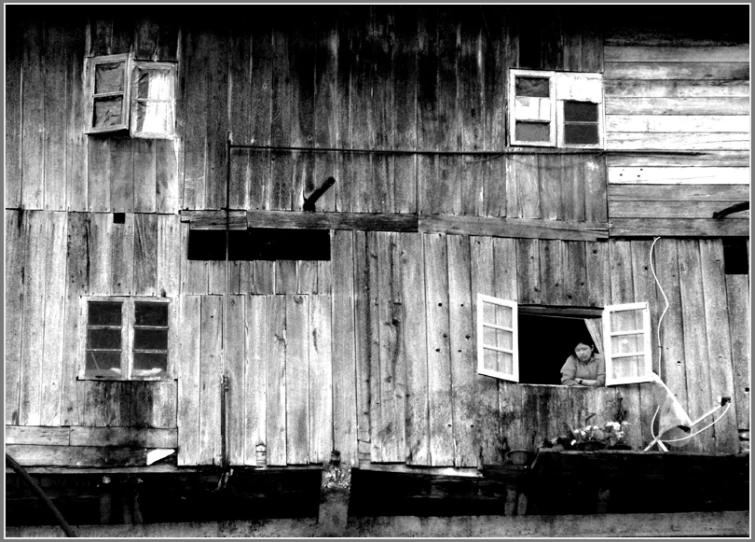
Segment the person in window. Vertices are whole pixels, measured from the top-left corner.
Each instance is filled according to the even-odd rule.
[[[601,354],[595,352],[595,347],[593,342],[588,339],[582,339],[575,345],[574,354],[570,355],[561,369],[561,384],[569,386],[585,386],[600,387],[605,386],[606,373],[604,360]]]

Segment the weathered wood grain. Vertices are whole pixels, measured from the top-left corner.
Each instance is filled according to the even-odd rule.
[[[105,446],[109,447],[124,446],[139,448],[178,448],[178,442],[177,429],[110,427],[87,427],[75,426],[70,428],[70,446]],[[65,428],[66,434],[69,432],[69,428]]]
[[[125,217],[125,222],[120,224],[113,224],[111,238],[111,293],[114,295],[131,295],[133,291],[134,261],[135,215],[128,213]]]
[[[250,356],[246,350],[247,343],[246,302],[249,296],[237,295],[226,295],[225,300],[225,307],[227,311],[224,333],[224,373],[227,379],[226,406],[225,412],[226,416],[227,446],[228,459],[231,465],[246,465],[245,457],[255,456],[253,450],[257,443],[252,441],[252,436],[246,433],[246,410],[256,408],[258,403],[249,404],[254,398],[246,396],[247,384],[247,378],[258,378],[262,375],[247,375],[247,361]],[[247,446],[253,449],[247,451]]]
[[[537,157],[539,174],[540,214],[539,216],[546,220],[557,220],[565,218],[565,214],[568,213],[569,218],[574,218],[567,203],[566,197],[570,198],[572,194],[577,194],[576,187],[569,186],[563,160],[570,158],[558,155],[541,155]],[[562,186],[568,192],[562,199]]]
[[[16,444],[35,445],[58,445],[65,446],[69,445],[70,439],[70,427],[30,426],[20,426],[6,425],[5,430],[5,441],[6,445]]]
[[[748,132],[751,125],[750,115],[728,115],[724,116],[706,115],[610,115],[606,117],[605,128],[606,132],[732,132]]]
[[[506,216],[512,218],[540,218],[540,191],[538,159],[538,155],[521,155],[511,157],[507,160],[506,181],[507,191],[506,189],[507,209]]]
[[[747,80],[749,75],[749,64],[745,62],[730,61],[726,62],[717,61],[713,62],[665,62],[651,61],[629,62],[619,62],[605,61],[604,79],[659,79],[738,80]]]
[[[680,133],[672,132],[654,133],[612,132],[607,134],[606,143],[606,149],[613,150],[664,150],[669,149],[688,150],[744,150],[750,147],[749,134],[731,133]]]
[[[157,182],[157,140],[141,139],[135,139],[133,146],[133,203],[135,212],[152,213],[156,212]]]
[[[540,262],[539,265],[540,273],[539,277],[541,289],[541,301],[543,304],[560,306],[564,304],[564,269],[562,257],[562,241],[546,240],[540,240],[538,244]]]
[[[86,170],[87,189],[86,193],[88,198],[87,209],[92,212],[109,212],[111,208],[111,194],[110,171],[111,157],[109,140],[93,137],[89,137],[87,141],[87,151],[85,155],[88,162]],[[124,212],[121,208],[116,212]]]
[[[334,444],[333,408],[332,303],[331,295],[311,295],[310,300],[307,327],[309,346],[309,413],[310,417],[309,450],[308,454],[310,463],[323,464],[330,459]]]
[[[66,213],[62,212],[47,213],[46,220],[50,221],[49,243],[43,269],[47,271],[44,306],[44,344],[41,362],[41,405],[40,420],[43,425],[55,426],[60,424],[60,413],[61,399],[60,392],[63,373],[63,351],[61,347],[65,334],[65,304],[66,274],[60,270],[65,269],[67,253],[67,242],[68,234]]]
[[[294,293],[305,294],[316,294],[318,291],[318,261],[310,260],[296,260],[296,285]]]
[[[80,83],[84,67],[83,55],[85,48],[85,32],[84,25],[70,24],[66,26],[69,47],[68,66],[65,75],[66,99],[65,106],[67,125],[65,147],[65,165],[67,192],[67,209],[75,211],[85,211],[87,207],[87,141],[88,137],[84,132],[84,110],[83,87]]]
[[[199,333],[200,337],[199,354],[199,440],[198,463],[205,465],[219,465],[221,460],[220,404],[221,400],[221,373],[223,359],[222,340],[223,310],[222,297],[209,295],[200,297],[200,318]]]
[[[130,213],[135,211],[135,197],[134,152],[135,142],[127,138],[118,138],[110,140],[110,167],[109,171],[110,193],[110,208],[115,212],[123,212]]]
[[[68,89],[60,83],[65,80],[65,73],[67,68],[68,44],[66,30],[57,24],[45,24],[43,31],[42,57],[43,61],[44,93],[44,153],[43,157],[44,193],[44,208],[48,210],[66,210],[66,202],[65,140],[66,136],[66,111],[64,106]]]
[[[156,294],[162,297],[174,298],[178,296],[179,291],[181,264],[181,229],[179,217],[172,215],[159,215],[157,219],[157,267]]]
[[[702,361],[709,366],[710,378],[711,407],[718,402],[718,397],[730,397],[733,402],[735,388],[734,373],[731,346],[724,268],[724,257],[722,241],[717,239],[700,239],[700,254],[705,317],[708,352]],[[739,440],[736,410],[738,405],[732,402],[729,413],[713,426],[715,452],[730,453],[739,449]]]
[[[735,202],[749,200],[749,186],[745,185],[703,184],[658,184],[648,185],[612,184],[608,186],[608,197],[611,202],[644,200],[670,202],[680,201],[691,202]]]
[[[297,262],[294,260],[278,260],[274,262],[275,272],[275,294],[293,294],[297,293]]]
[[[569,306],[589,306],[587,256],[588,244],[583,242],[569,241],[560,242],[562,256],[563,282],[563,304]]]
[[[724,209],[735,202],[707,201],[699,201],[692,203],[688,201],[664,201],[658,202],[650,200],[638,200],[634,201],[621,201],[615,202],[609,201],[609,212],[611,219],[618,218],[655,218],[659,219],[668,218],[701,219],[709,219],[716,212]],[[749,218],[749,211],[741,211],[730,216],[741,219]]]
[[[285,363],[286,379],[285,407],[286,423],[286,461],[288,465],[307,464],[309,460],[309,440],[311,432],[310,421],[310,406],[308,388],[310,364],[308,330],[309,296],[286,295],[286,359]]]
[[[43,34],[43,21],[29,21],[24,30],[24,45],[22,59],[23,82],[22,87],[22,162],[23,176],[21,198],[23,207],[29,209],[44,209],[44,133],[39,127],[44,126],[45,102]]]
[[[747,236],[749,231],[749,219],[730,218],[723,220],[717,219],[641,218],[616,218],[611,221],[611,236],[655,236],[708,237],[736,237]]]
[[[400,308],[403,327],[399,339],[405,357],[406,375],[405,437],[406,441],[406,462],[411,465],[430,465],[429,406],[428,383],[428,352],[426,346],[427,322],[425,314],[426,298],[425,259],[416,256],[423,253],[422,235],[403,232],[399,234],[400,256],[398,262],[393,264],[400,266],[400,297],[402,304]]]
[[[737,427],[741,430],[750,431],[750,383],[751,379],[750,358],[750,343],[750,306],[748,292],[748,277],[744,275],[725,275],[727,299],[728,319],[734,382],[734,393],[733,398],[736,408]]]
[[[251,267],[252,267],[253,279],[251,285],[252,293],[259,294],[271,294],[275,293],[275,283],[274,279],[275,267],[274,262],[270,261],[253,261]]]
[[[749,81],[737,80],[610,80],[604,82],[605,97],[633,97],[656,98],[673,97],[682,98],[705,97],[748,97],[750,86]]]
[[[266,393],[266,426],[265,424],[267,464],[271,466],[283,466],[287,464],[287,436],[288,432],[287,419],[287,380],[292,377],[287,373],[287,296],[276,295],[271,297],[266,317],[268,324],[266,331],[269,341],[265,350],[266,356],[263,361],[266,365],[267,388]]]
[[[319,293],[324,294],[331,293],[332,289],[332,266],[330,261],[316,261],[317,287],[317,291],[314,293]]]
[[[418,8],[419,16],[418,20],[417,83],[417,108],[418,112],[417,131],[417,148],[436,150],[442,136],[439,130],[440,114],[439,108],[440,98],[437,84],[439,61],[438,54],[438,20],[437,9],[430,7]],[[420,213],[432,213],[436,188],[434,180],[438,178],[436,156],[419,156],[417,161],[418,191],[418,208]]]
[[[713,406],[710,377],[710,365],[708,359],[708,348],[707,323],[705,315],[705,305],[699,240],[678,240],[678,254],[680,285],[680,297],[683,314],[682,320],[684,343],[684,365],[686,373],[688,405],[687,412],[694,421]],[[691,451],[712,452],[714,448],[713,433],[707,430],[688,442],[686,449]]]
[[[134,274],[133,294],[138,295],[155,296],[157,288],[158,256],[158,216],[151,214],[134,214],[134,256],[133,260]]]
[[[123,467],[146,466],[148,453],[154,449],[146,448],[118,447],[74,446],[46,446],[8,445],[7,452],[22,466],[69,467],[74,466],[78,468],[87,467]]]
[[[205,261],[207,272],[207,293],[213,295],[223,295],[226,291],[226,261],[222,260]]]
[[[679,116],[683,115],[696,116],[741,116],[750,115],[748,98],[738,97],[633,97],[614,97],[606,99],[605,106],[606,119],[610,119],[611,116],[632,115],[658,116],[669,115]],[[614,134],[613,130],[608,134]]]
[[[608,184],[682,184],[749,185],[750,179],[750,168],[746,167],[658,167],[637,166],[633,167],[608,167]]]
[[[207,262],[196,260],[189,260],[188,256],[189,236],[190,224],[181,222],[180,227],[181,250],[180,293],[185,294],[203,294],[207,293],[208,287],[207,266]]]
[[[745,45],[738,46],[698,47],[668,47],[646,46],[606,46],[604,54],[606,62],[734,62],[749,62],[749,48]]]
[[[477,441],[478,434],[475,428],[477,399],[475,395],[476,365],[476,351],[473,337],[475,333],[472,311],[471,256],[469,236],[446,236],[448,260],[449,311],[452,396],[453,433],[456,444],[454,451],[454,465],[458,467],[473,467],[477,465],[479,445]]]
[[[370,458],[372,462],[383,462],[383,455],[391,453],[387,446],[392,435],[390,431],[386,435],[382,409],[382,381],[380,351],[381,329],[380,315],[381,293],[379,288],[380,276],[380,260],[391,256],[381,254],[378,240],[379,232],[365,232],[364,253],[366,259],[360,261],[363,265],[364,278],[366,285],[366,304],[363,310],[363,316],[365,336],[362,347],[367,355],[365,362],[365,367],[368,371],[366,381],[369,392],[367,396],[369,398]]]
[[[417,215],[368,213],[329,213],[258,211],[251,211],[246,214],[248,227],[288,228],[303,229],[347,229],[381,231],[417,231]]]
[[[23,157],[23,131],[22,127],[23,111],[23,78],[24,30],[22,25],[11,25],[6,34],[6,55],[5,98],[6,134],[5,157],[5,208],[20,208],[22,199]]]
[[[207,162],[206,195],[205,208],[214,209],[220,209],[227,206],[226,179],[226,171],[227,163],[226,150],[229,128],[229,106],[227,52],[229,45],[229,36],[227,32],[213,34],[206,48],[207,62],[205,70],[207,81],[206,101],[207,123],[206,156]]]
[[[426,292],[427,337],[428,365],[433,370],[428,370],[429,420],[430,440],[430,463],[434,466],[453,466],[453,421],[451,388],[452,382],[449,331],[450,333],[449,309],[448,268],[446,236],[441,234],[429,234],[424,236]]]
[[[542,286],[540,280],[540,263],[539,248],[540,240],[536,239],[518,239],[516,248],[517,252],[517,282],[519,295],[518,296],[520,302],[527,304],[540,304],[542,299]]]
[[[19,399],[23,341],[22,343],[24,295],[24,284],[26,273],[26,249],[29,233],[29,223],[26,212],[22,210],[6,210],[5,217],[5,308],[6,312],[5,327],[5,424],[18,424],[19,418]]]
[[[734,151],[703,151],[690,155],[680,155],[673,152],[666,154],[659,153],[647,154],[630,154],[626,155],[618,154],[606,156],[606,161],[609,168],[616,167],[637,167],[641,166],[658,167],[693,166],[716,167],[749,167],[749,151]]]
[[[606,223],[592,223],[569,221],[545,221],[536,219],[479,217],[446,215],[444,216],[420,216],[419,221],[419,230],[424,233],[440,233],[530,239],[547,239],[580,240],[586,241],[607,238]]]
[[[112,215],[108,213],[91,213],[90,241],[91,253],[89,260],[90,271],[89,292],[95,295],[110,295],[112,278],[112,267],[111,263],[112,251],[111,247],[113,227]]]
[[[246,296],[245,335],[246,351],[243,396],[243,404],[233,406],[242,411],[243,429],[243,457],[240,462],[246,465],[256,465],[256,446],[266,444],[267,394],[267,365],[272,348],[272,342],[275,338],[273,334],[274,328],[267,322],[273,322],[275,318],[268,318],[268,312],[273,306],[273,296]]]

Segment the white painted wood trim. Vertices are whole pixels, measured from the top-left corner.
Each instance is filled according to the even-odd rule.
[[[491,377],[519,383],[518,331],[518,303],[514,301],[502,299],[477,293],[477,323],[476,327],[477,345],[478,374],[486,375]],[[510,308],[512,311],[512,343],[513,347],[511,351],[507,351],[491,345],[485,346],[483,342],[483,331],[484,327],[490,327],[483,320],[484,311],[483,306],[484,302]],[[507,373],[491,370],[484,367],[484,352],[485,348],[512,354],[512,365],[513,369],[512,373]]]
[[[637,383],[651,381],[656,378],[652,370],[652,351],[649,307],[647,302],[638,302],[625,304],[609,305],[604,308],[602,321],[604,341],[603,350],[606,372],[606,386]],[[627,332],[612,332],[610,318],[611,313],[642,310],[643,324],[643,329],[631,332],[634,334],[643,333],[643,352],[633,353],[632,356],[644,356],[643,373],[638,375],[613,379],[613,358],[626,357],[630,354],[613,355],[612,350],[612,343],[611,338],[616,336],[627,335]]]
[[[608,184],[656,184],[673,185],[684,184],[688,185],[707,184],[732,185],[743,185],[750,184],[751,173],[749,167],[701,167],[607,167]]]

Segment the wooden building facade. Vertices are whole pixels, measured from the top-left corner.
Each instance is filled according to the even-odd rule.
[[[515,301],[523,314],[598,315],[605,306],[647,301],[653,330],[653,366],[694,419],[724,397],[732,397],[732,409],[720,422],[691,441],[685,451],[734,455],[749,447],[749,265],[735,269],[737,250],[749,261],[749,211],[713,218],[713,214],[749,199],[749,44],[743,6],[425,6],[262,6],[104,7],[9,7],[6,66],[6,321],[5,402],[6,452],[29,467],[147,467],[151,453],[165,449],[174,468],[231,465],[280,467],[324,464],[338,451],[344,465],[389,463],[417,467],[477,468],[505,463],[507,450],[533,450],[569,425],[611,420],[622,407],[631,425],[627,441],[637,450],[648,444],[656,404],[647,383],[591,389],[503,381],[477,373],[477,294]],[[109,299],[130,303],[167,302],[165,378],[88,378],[85,359],[92,322],[81,315],[89,301]],[[600,82],[597,145],[514,144],[509,120],[519,114],[515,71],[542,72],[559,91],[586,74]],[[198,259],[189,256],[192,232],[234,232],[249,228],[330,231],[327,259]],[[173,74],[173,125],[157,138],[138,133],[133,118],[151,101],[127,69],[120,90],[98,95],[99,80],[87,70],[102,59],[149,71],[151,63]],[[93,134],[108,100],[128,100],[131,85],[131,128]],[[559,110],[535,122],[559,131],[569,122]],[[336,181],[307,211],[303,204],[329,176]],[[669,307],[656,340],[665,294]],[[701,11],[679,19],[675,10]]]

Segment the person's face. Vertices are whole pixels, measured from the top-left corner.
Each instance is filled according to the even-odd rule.
[[[588,361],[591,356],[593,351],[593,347],[586,345],[580,342],[575,348],[575,353],[579,360],[583,362]]]

